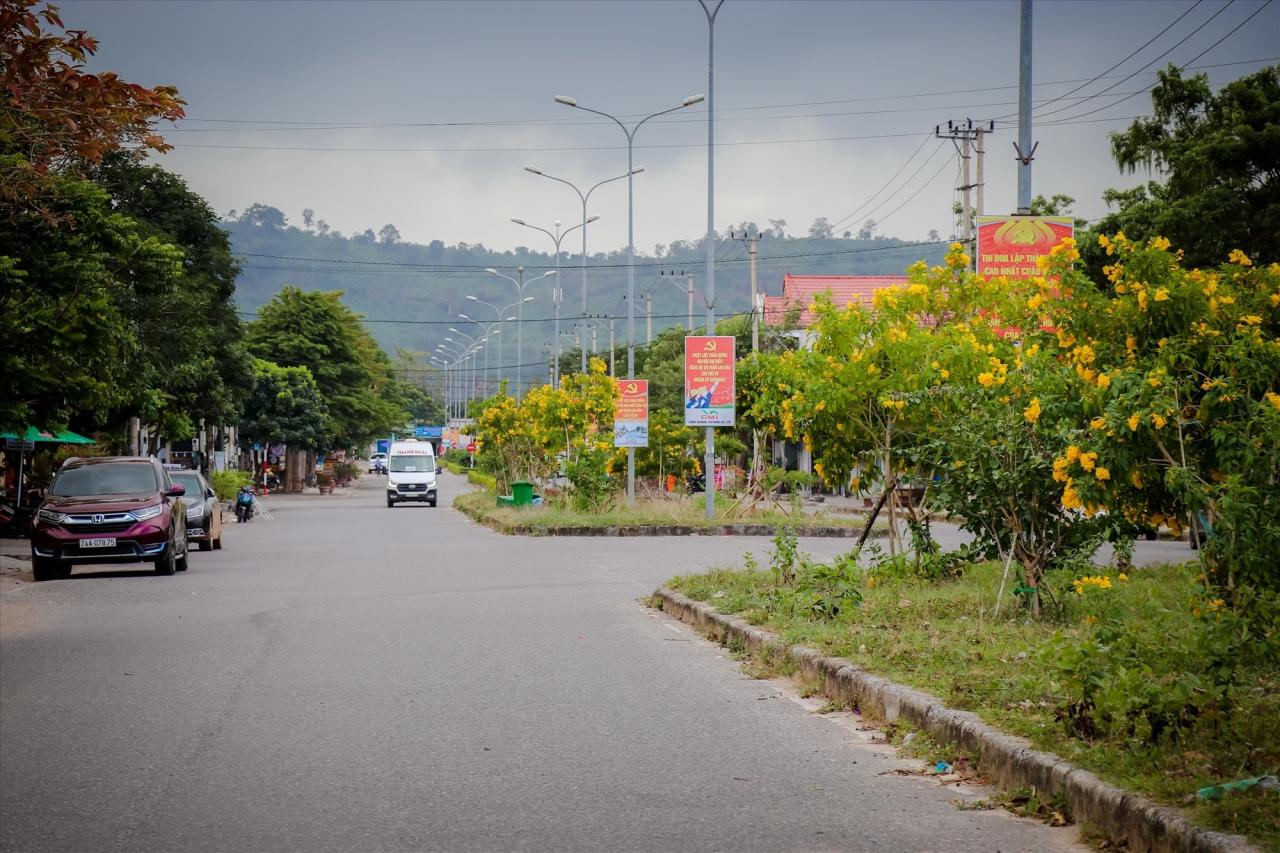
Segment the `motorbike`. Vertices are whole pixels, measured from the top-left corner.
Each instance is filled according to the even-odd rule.
[[[238,523],[243,523],[249,521],[252,517],[254,512],[255,504],[252,493],[248,491],[242,491],[237,494],[235,505],[236,518]]]

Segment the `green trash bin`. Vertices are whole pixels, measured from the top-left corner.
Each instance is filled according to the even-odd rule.
[[[534,483],[526,481],[516,481],[511,484],[512,492],[512,504],[517,507],[532,505],[534,494]]]

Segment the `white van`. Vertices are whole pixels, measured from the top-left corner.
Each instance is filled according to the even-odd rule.
[[[387,470],[387,507],[401,501],[424,501],[434,508],[437,504],[436,462],[431,442],[406,439],[392,442],[388,451]]]

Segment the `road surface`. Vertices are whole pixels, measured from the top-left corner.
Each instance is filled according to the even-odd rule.
[[[439,508],[383,505],[379,478],[365,477],[351,496],[268,498],[272,518],[228,526],[224,551],[192,554],[190,572],[167,578],[129,567],[78,568],[69,580],[6,589],[0,608],[0,851],[755,850],[1002,851],[1074,849],[1073,834],[993,811],[960,811],[951,802],[979,795],[920,778],[882,774],[901,764],[843,724],[819,717],[768,682],[750,680],[717,648],[636,601],[674,573],[736,563],[747,546],[764,555],[768,541],[706,537],[634,539],[504,537],[477,526],[447,506],[464,483],[446,474]],[[847,544],[805,540],[822,551]]]

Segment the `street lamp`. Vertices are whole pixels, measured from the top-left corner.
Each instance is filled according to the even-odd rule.
[[[503,317],[506,313],[517,306],[518,302],[512,302],[500,308],[494,304],[481,299],[473,295],[467,295],[466,299],[488,307],[495,311],[496,315],[495,323],[503,323],[516,321],[517,317],[513,316]],[[502,378],[502,358],[504,338],[499,342],[498,365],[497,371],[500,385]],[[534,297],[525,297],[523,301],[532,301]]]
[[[585,317],[587,313],[587,244],[586,239],[587,231],[584,225],[598,217],[587,218],[587,203],[592,193],[601,186],[643,172],[643,168],[630,170],[627,174],[619,175],[599,182],[591,187],[584,193],[574,184],[566,179],[551,175],[534,166],[524,166],[526,171],[567,185],[577,193],[581,202],[583,220],[582,231],[581,290],[581,316]],[[587,362],[585,334],[580,337],[579,345],[581,354],[581,373],[587,373]]]
[[[523,303],[532,300],[532,297],[524,298],[523,294],[524,288],[543,278],[553,277],[557,275],[556,269],[549,271],[526,282],[524,278],[524,266],[517,266],[519,280],[498,272],[495,268],[487,268],[486,272],[505,279],[509,281],[516,287],[518,300],[517,307],[517,343],[516,366],[516,397],[519,401],[521,394],[521,382],[520,378],[523,354]]]
[[[692,95],[686,98],[678,105],[647,116],[629,127],[622,121],[609,113],[579,105],[576,100],[568,96],[558,95],[553,99],[558,103],[607,118],[615,122],[623,132],[627,141],[628,175],[628,288],[627,292],[628,338],[627,356],[628,366],[627,378],[634,378],[634,345],[635,341],[634,318],[634,228],[633,157],[634,137],[642,125],[652,119],[699,103],[705,99],[705,95]],[[627,448],[627,498],[629,503],[635,503],[635,471],[634,448]]]
[[[562,232],[560,220],[554,221],[555,233],[539,226],[533,225],[520,218],[510,218],[513,223],[539,231],[551,237],[555,246],[555,259],[557,276],[560,270],[562,239],[575,229],[581,228],[585,230],[586,225],[599,219],[599,216],[591,216],[578,225],[574,225]],[[552,376],[552,384],[555,389],[559,387],[560,333],[561,306],[563,291],[558,279],[553,288],[554,318],[554,356]]]

